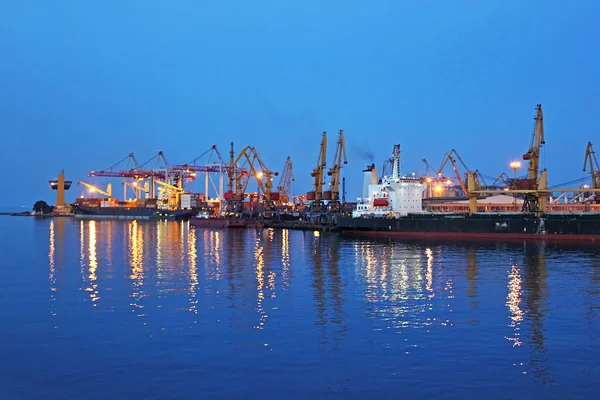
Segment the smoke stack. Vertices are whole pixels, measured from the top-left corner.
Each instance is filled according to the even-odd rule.
[[[372,175],[371,184],[377,184],[378,182],[377,176],[377,172],[374,162],[371,167]]]
[[[376,183],[376,173],[374,164],[367,166],[367,167],[363,172],[363,183],[362,198],[365,199],[369,198],[369,185]]]

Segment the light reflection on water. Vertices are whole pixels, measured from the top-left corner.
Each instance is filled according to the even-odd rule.
[[[43,254],[48,270],[52,326],[59,331],[69,329],[69,318],[85,318],[88,335],[125,325],[137,336],[160,334],[169,344],[169,354],[193,352],[196,369],[219,379],[209,367],[217,359],[227,360],[231,372],[245,388],[250,360],[264,360],[275,368],[269,372],[298,393],[312,393],[284,373],[294,367],[317,391],[379,389],[389,396],[396,384],[427,382],[426,375],[435,375],[440,385],[466,385],[473,379],[494,382],[497,377],[503,378],[500,387],[529,388],[537,394],[545,385],[580,390],[595,372],[593,364],[598,355],[600,273],[597,250],[550,248],[541,244],[506,245],[412,243],[343,239],[338,236],[281,230],[242,230],[220,231],[196,229],[182,222],[94,221],[47,220],[48,241]],[[65,302],[79,286],[86,295],[87,308],[76,307],[77,297]],[[80,254],[65,245],[65,237],[75,235]],[[223,383],[221,390],[234,396],[236,392]],[[112,339],[117,347],[120,340],[116,334]],[[425,387],[413,393],[425,394]],[[474,389],[472,393],[489,396]],[[137,322],[128,322],[131,315]]]

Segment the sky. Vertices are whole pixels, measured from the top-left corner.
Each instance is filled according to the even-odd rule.
[[[312,189],[311,172],[317,161],[322,131],[328,131],[328,160],[333,161],[337,131],[344,129],[349,163],[343,167],[348,199],[359,197],[362,183],[361,170],[373,160],[379,168],[396,143],[402,144],[402,172],[425,173],[423,156],[437,169],[445,152],[455,148],[470,169],[494,177],[503,172],[510,173],[509,162],[521,158],[530,145],[536,103],[543,106],[546,138],[541,165],[547,168],[550,186],[585,176],[582,167],[587,141],[594,143],[600,132],[600,54],[596,43],[600,35],[600,2],[592,0],[564,1],[393,0],[219,1],[26,1],[0,2],[0,128],[2,135],[0,166],[11,184],[2,188],[0,206],[32,205],[36,200],[55,201],[47,182],[64,169],[68,179],[121,187],[117,179],[87,178],[88,171],[105,169],[132,152],[143,162],[162,150],[170,164],[186,163],[216,144],[225,158],[232,140],[237,151],[248,145],[256,147],[269,169],[282,171],[286,157],[292,157],[295,179],[292,190],[295,195]],[[66,198],[72,200],[83,192],[75,183]],[[203,192],[201,181],[189,188]]]

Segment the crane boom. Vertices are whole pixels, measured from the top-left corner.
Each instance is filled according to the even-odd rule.
[[[588,142],[585,155],[584,162],[583,171],[586,171],[586,165],[589,165],[589,171],[592,178],[592,188],[596,189],[600,188],[600,168],[592,146],[592,142]]]
[[[326,157],[327,135],[325,131],[322,134],[322,138],[319,155],[316,167],[312,171],[311,175],[314,179],[315,198],[313,199],[316,201],[322,201],[324,174],[324,169],[326,166]]]
[[[528,169],[527,178],[531,180],[538,180],[540,151],[542,145],[545,144],[542,109],[541,104],[538,104],[536,108],[537,111],[535,119],[534,129],[529,150],[523,155],[523,160],[529,161],[529,165]]]
[[[100,194],[109,198],[111,198],[112,186],[110,183],[107,185],[107,189],[108,190],[104,191],[95,186],[88,183],[82,181],[78,181],[77,183],[86,187],[92,192],[96,192]]]
[[[343,130],[340,130],[338,134],[339,135],[337,143],[336,150],[334,158],[334,163],[328,172],[328,175],[331,176],[331,183],[330,181],[332,195],[331,198],[332,201],[339,201],[339,189],[340,179],[342,164],[343,159],[343,164],[347,164],[345,141]]]
[[[468,169],[462,160],[458,155],[455,149],[452,149],[445,154],[442,162],[437,174],[441,178],[443,169],[448,161],[450,161],[458,181],[464,193],[467,194],[468,192],[467,188],[465,184],[457,167],[455,159],[452,157],[453,153],[462,164],[468,172]]]
[[[155,183],[165,187],[169,190],[176,193],[184,193],[184,192],[183,188],[179,186],[175,186],[159,180],[154,180]]]
[[[265,201],[271,201],[272,193],[272,186],[273,176],[279,176],[278,172],[271,171],[263,162],[257,150],[254,147],[246,146],[234,161],[234,165],[236,165],[243,159],[247,160],[244,162],[248,164],[248,169],[251,175],[254,176],[262,192],[263,192]],[[236,183],[236,194],[244,194],[248,185],[249,179],[245,179],[242,183],[242,176],[247,174],[241,173],[235,177]],[[257,164],[259,169],[256,168],[255,163]]]
[[[286,204],[290,202],[291,194],[291,184],[294,180],[293,170],[291,158],[288,156],[284,165],[284,168],[278,184],[277,189],[280,194],[280,204]]]

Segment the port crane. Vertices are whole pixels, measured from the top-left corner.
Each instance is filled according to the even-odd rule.
[[[481,183],[479,179],[480,174],[478,170],[472,171],[467,167],[465,163],[455,149],[450,149],[444,156],[440,167],[437,173],[438,177],[442,177],[442,172],[447,163],[450,162],[462,190],[467,197],[469,194],[468,188],[465,182],[468,180],[469,173],[473,175],[475,186],[475,188],[480,188],[482,187]],[[458,169],[457,159],[465,170],[465,178],[461,177],[461,175]]]
[[[280,178],[277,188],[279,194],[279,201],[276,203],[279,205],[289,205],[291,198],[291,184],[294,180],[293,169],[291,158],[288,156],[284,165],[283,171]]]
[[[215,144],[213,144],[210,149],[206,150],[201,155],[190,161],[184,164],[173,165],[170,169],[172,171],[187,172],[191,174],[203,173],[205,176],[204,189],[206,198],[209,199],[209,188],[212,187],[218,200],[224,201],[224,177],[230,175],[230,163],[225,162]],[[218,184],[218,188],[211,175],[212,174],[218,174],[219,178]],[[196,178],[194,174],[191,178]]]
[[[470,193],[479,194],[489,194],[506,193],[521,194],[525,196],[522,212],[528,212],[533,213],[539,217],[543,215],[547,212],[547,199],[551,193],[555,192],[560,193],[565,193],[600,192],[600,188],[591,188],[583,190],[582,188],[562,188],[552,189],[548,188],[548,178],[546,169],[539,171],[540,164],[539,162],[541,146],[545,144],[542,108],[540,103],[536,108],[536,113],[534,129],[529,150],[523,155],[523,159],[529,162],[528,170],[526,178],[516,180],[515,189],[503,190],[476,190],[471,175],[467,186],[474,189]],[[470,211],[477,210],[476,199],[469,198],[469,205]],[[585,161],[588,161],[587,156]]]
[[[166,182],[159,180],[154,180],[154,183],[164,187],[167,193],[168,203],[170,209],[176,209],[179,204],[179,196],[184,193],[185,193],[182,185],[182,181],[180,180],[177,181],[176,185],[170,184]]]
[[[347,164],[345,141],[344,133],[341,129],[338,134],[338,139],[334,159],[334,163],[327,173],[331,178],[330,184],[331,190],[323,193],[323,198],[330,201],[328,205],[328,212],[341,212],[340,193],[339,189],[342,164]]]
[[[323,131],[319,154],[317,163],[311,174],[314,179],[314,191],[307,193],[307,200],[311,201],[309,209],[309,213],[320,213],[323,209],[323,202],[322,204],[323,196],[324,174],[326,163],[327,133]]]
[[[547,188],[547,172],[545,169],[540,173],[539,169],[540,161],[541,147],[545,144],[542,107],[538,103],[536,110],[535,122],[529,149],[522,157],[524,160],[529,162],[527,174],[525,179],[519,179],[515,182],[517,190],[532,190],[533,192],[529,193],[524,193],[523,211],[537,212],[541,209],[545,210],[546,193],[542,192],[534,193],[540,188]]]
[[[92,193],[98,193],[108,198],[112,198],[112,187],[110,183],[107,186],[107,187],[106,191],[102,190],[95,186],[80,180],[77,183],[84,186],[89,189]]]
[[[262,194],[263,199],[262,210],[268,212],[273,210],[275,201],[279,201],[279,192],[272,191],[273,183],[273,177],[279,175],[279,173],[271,170],[267,167],[260,156],[259,152],[253,146],[246,146],[239,154],[237,158],[234,158],[234,152],[233,143],[231,143],[228,191],[225,196],[227,203],[225,211],[229,213],[245,213],[243,201],[246,196],[246,190],[251,177],[255,179]],[[242,161],[241,168],[238,167]]]
[[[138,199],[142,198],[145,196],[147,198],[149,194],[149,188],[148,181],[146,181],[142,184],[139,184],[143,181],[140,181],[136,180],[132,182],[125,180],[124,179],[123,184],[131,188],[134,192],[135,198]]]
[[[584,161],[583,171],[586,172],[586,165],[589,165],[589,172],[591,176],[592,180],[592,189],[600,189],[600,165],[599,165],[591,142],[588,142],[586,149]]]

